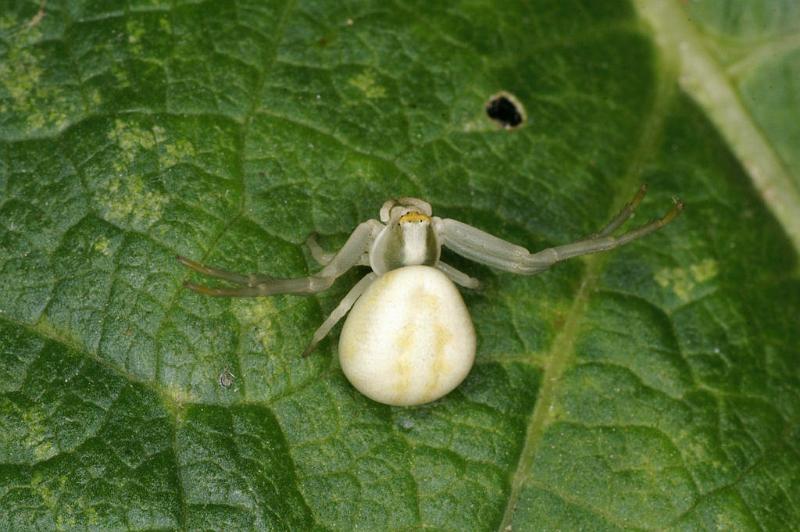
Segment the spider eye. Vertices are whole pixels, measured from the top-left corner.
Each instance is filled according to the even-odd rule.
[[[430,222],[430,217],[424,214],[417,212],[412,211],[405,214],[399,218],[399,223],[404,224],[402,223],[417,222]]]

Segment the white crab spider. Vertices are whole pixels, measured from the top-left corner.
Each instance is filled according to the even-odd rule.
[[[317,330],[303,356],[310,352],[350,310],[339,339],[339,356],[343,372],[356,389],[373,400],[390,405],[418,405],[433,401],[447,394],[462,382],[473,365],[476,341],[471,319],[455,283],[467,288],[479,288],[479,281],[440,261],[441,247],[445,246],[461,256],[503,271],[526,275],[536,274],[565,259],[615,248],[659,229],[674,219],[684,206],[679,200],[664,217],[616,237],[612,235],[633,213],[647,191],[644,184],[633,199],[599,232],[575,243],[550,248],[534,253],[458,221],[433,216],[429,203],[415,198],[401,198],[385,202],[380,211],[380,222],[372,219],[360,224],[337,253],[329,255],[319,247],[313,235],[306,241],[313,256],[324,268],[313,276],[293,279],[277,279],[257,273],[245,275],[212,268],[181,256],[177,259],[192,270],[236,284],[238,288],[214,288],[186,282],[186,287],[205,295],[251,297],[278,294],[313,294],[329,288],[338,277],[356,265],[370,266],[372,270],[355,285]]]

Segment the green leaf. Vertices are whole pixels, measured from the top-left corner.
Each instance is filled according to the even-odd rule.
[[[680,86],[701,104],[748,172],[755,185],[788,233],[796,248],[800,248],[800,156],[797,147],[800,142],[800,105],[796,97],[800,72],[800,4],[792,0],[760,0],[745,2],[730,0],[706,0],[688,3],[682,8],[675,2],[653,2],[637,0],[641,13],[652,25],[667,62],[675,63]]]
[[[0,2],[0,529],[530,529],[792,529],[800,526],[800,292],[796,248],[798,165],[796,147],[797,30],[800,15],[791,3],[753,2],[748,12],[733,2],[670,3],[665,12],[622,1],[440,2],[206,2]],[[312,231],[332,251],[390,196],[417,196],[432,202],[436,214],[461,220],[531,249],[571,242],[600,228],[643,183],[651,188],[633,223],[663,214],[678,194],[688,207],[671,226],[619,250],[566,262],[532,278],[503,274],[447,254],[448,261],[484,282],[483,291],[463,291],[479,336],[477,363],[467,380],[443,400],[415,409],[374,404],[350,387],[338,367],[335,332],[310,358],[299,358],[312,333],[364,271],[350,272],[319,297],[209,299],[182,289],[183,280],[198,280],[173,259],[176,253],[233,270],[296,278],[317,269],[303,243]],[[528,120],[517,130],[500,129],[484,115],[486,100],[503,89],[523,103]],[[708,98],[720,85],[738,99],[735,122],[721,120],[726,107]],[[687,79],[696,58],[712,76]],[[761,23],[772,5],[787,6],[782,14]],[[751,55],[741,43],[766,42]],[[688,56],[670,30],[688,42]],[[675,13],[693,17],[676,26]]]

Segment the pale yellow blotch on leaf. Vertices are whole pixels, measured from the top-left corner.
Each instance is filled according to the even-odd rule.
[[[111,252],[109,248],[110,244],[110,240],[104,236],[100,236],[95,242],[93,246],[94,250],[106,256],[110,256]]]
[[[102,186],[97,192],[97,200],[103,214],[108,220],[117,223],[126,223],[130,221],[138,225],[150,226],[161,218],[164,206],[169,202],[169,198],[161,192],[150,188],[139,175],[113,178]]]
[[[107,136],[108,140],[115,143],[120,149],[120,155],[113,164],[113,168],[115,172],[120,173],[124,172],[142,151],[149,151],[153,149],[156,142],[156,138],[153,132],[126,122],[120,119],[116,119],[114,123],[114,128],[108,132]]]
[[[130,123],[117,119],[114,124],[114,128],[107,135],[108,139],[118,145],[122,153],[120,158],[112,165],[117,173],[123,173],[135,161],[137,156],[154,151],[158,154],[159,164],[162,169],[169,167],[195,156],[196,152],[193,144],[187,140],[182,138],[172,141],[163,127],[156,125],[149,130]]]
[[[256,338],[261,344],[265,350],[269,350],[273,338],[272,329],[273,327],[272,322],[279,312],[270,298],[258,298],[256,299],[233,299],[231,305],[231,310],[234,314],[237,320],[242,326],[252,328]]]
[[[103,102],[102,93],[97,89],[93,89],[90,93],[89,98],[93,105],[97,107],[98,106],[100,106]]]
[[[371,73],[365,71],[360,74],[350,79],[349,84],[359,89],[367,98],[371,99],[382,98],[386,96],[386,92],[385,88],[377,83]]]
[[[14,38],[8,41],[9,46],[5,49],[5,59],[0,62],[0,85],[10,97],[11,105],[4,105],[0,111],[4,114],[23,116],[28,129],[34,131],[46,129],[57,130],[65,126],[69,115],[79,110],[79,98],[72,100],[68,97],[68,93],[58,84],[43,80],[44,71],[39,57],[34,54],[35,46],[42,38],[39,28],[26,27],[17,31]],[[8,24],[19,27],[17,22],[5,16],[0,23],[4,26]]]
[[[32,450],[34,456],[37,461],[42,461],[51,458],[57,454],[56,450],[51,440],[52,436],[49,431],[46,425],[46,417],[38,408],[33,407],[24,411],[22,415],[22,421],[25,428],[25,432],[22,436],[22,442],[25,447]]]
[[[135,55],[142,55],[143,50],[141,42],[145,32],[145,28],[141,22],[135,19],[127,19],[126,24],[126,30],[128,34],[128,43],[131,45],[130,48],[131,53]]]
[[[682,301],[687,302],[691,300],[693,292],[698,284],[706,283],[716,277],[718,273],[718,266],[715,260],[708,258],[698,263],[690,265],[688,268],[679,267],[673,268],[664,268],[660,270],[655,274],[654,279],[661,287],[671,289]]]
[[[61,498],[67,487],[68,478],[64,475],[58,476],[57,483],[53,477],[44,475],[37,470],[31,477],[30,485],[33,491],[52,514],[56,515],[56,526],[58,530],[77,527],[78,522],[77,515],[83,521],[90,525],[97,525],[99,521],[97,512],[92,503],[82,494],[76,499],[77,505],[68,498]]]
[[[154,126],[153,132],[159,147],[159,163],[162,168],[173,166],[181,161],[189,159],[195,156],[195,152],[194,145],[186,139],[179,139],[175,142],[169,142],[164,129],[158,126]]]
[[[175,403],[180,404],[178,405],[197,401],[197,397],[187,389],[173,383],[171,383],[162,387],[162,391],[161,393]]]
[[[690,266],[690,271],[695,281],[702,283],[714,278],[718,273],[718,265],[716,261],[710,258],[702,261],[702,262]]]
[[[45,477],[41,472],[37,471],[32,474],[30,484],[32,489],[37,493],[47,509],[53,510],[55,509],[58,501],[58,499],[46,481],[49,477]],[[61,477],[59,480],[59,484],[63,486],[65,484],[60,481],[65,477]]]
[[[131,221],[136,224],[150,226],[161,218],[164,206],[169,202],[168,196],[148,185],[140,175],[127,175],[138,156],[155,150],[158,154],[160,165],[163,169],[195,155],[194,145],[184,139],[173,143],[169,141],[165,130],[158,125],[149,130],[117,118],[112,129],[106,136],[120,148],[120,154],[112,164],[113,170],[118,175],[102,185],[97,194],[97,200],[108,219],[113,222],[120,223]]]

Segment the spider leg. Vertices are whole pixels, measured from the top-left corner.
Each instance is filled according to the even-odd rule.
[[[204,275],[225,280],[242,286],[236,288],[215,288],[189,282],[183,283],[186,288],[205,295],[227,297],[253,297],[280,294],[313,294],[329,288],[337,278],[354,266],[359,264],[378,232],[382,229],[383,225],[373,219],[357,226],[344,245],[321,271],[311,276],[293,279],[278,279],[261,274],[240,274],[206,266],[198,262],[182,257],[178,257],[179,261],[187,267]]]
[[[685,205],[680,201],[676,201],[672,208],[662,217],[621,235],[617,237],[611,236],[596,236],[569,244],[549,248],[538,252],[527,257],[524,264],[524,269],[536,273],[548,268],[556,263],[567,259],[597,252],[611,250],[643,237],[657,230],[671,222],[680,213]]]
[[[480,281],[472,277],[441,261],[436,264],[436,268],[443,272],[451,280],[455,283],[466,288],[475,289],[479,289],[481,285]]]
[[[347,313],[359,298],[374,281],[378,276],[374,273],[370,273],[365,276],[352,288],[315,332],[310,343],[301,356],[307,357],[316,347],[321,340],[325,338],[330,331]]]
[[[613,249],[649,234],[670,223],[683,209],[683,203],[677,199],[671,210],[658,219],[617,237],[611,236],[612,232],[619,228],[632,214],[644,196],[646,188],[642,187],[628,204],[607,224],[597,233],[583,240],[569,244],[550,248],[532,254],[526,249],[496,237],[469,225],[450,219],[437,219],[436,225],[439,236],[445,246],[468,259],[505,271],[527,275],[535,274],[545,270],[557,262],[582,255]]]
[[[201,263],[182,256],[178,255],[177,260],[188,268],[210,277],[219,278],[237,284],[251,287],[256,286],[260,283],[264,283],[273,280],[273,278],[265,275],[256,273],[248,274],[242,274],[228,271],[208,266]]]
[[[324,251],[317,241],[317,233],[313,233],[306,239],[306,245],[315,261],[324,267],[333,260],[335,253],[328,252]]]
[[[325,290],[331,286],[336,278],[312,276],[294,279],[274,279],[251,286],[243,286],[235,288],[223,288],[211,287],[184,281],[184,287],[203,295],[221,297],[251,297],[266,296],[278,294],[312,294]]]
[[[590,236],[589,238],[597,238],[607,236],[611,234],[631,217],[646,194],[647,190],[647,184],[642,184],[636,194],[606,226],[596,233]]]

